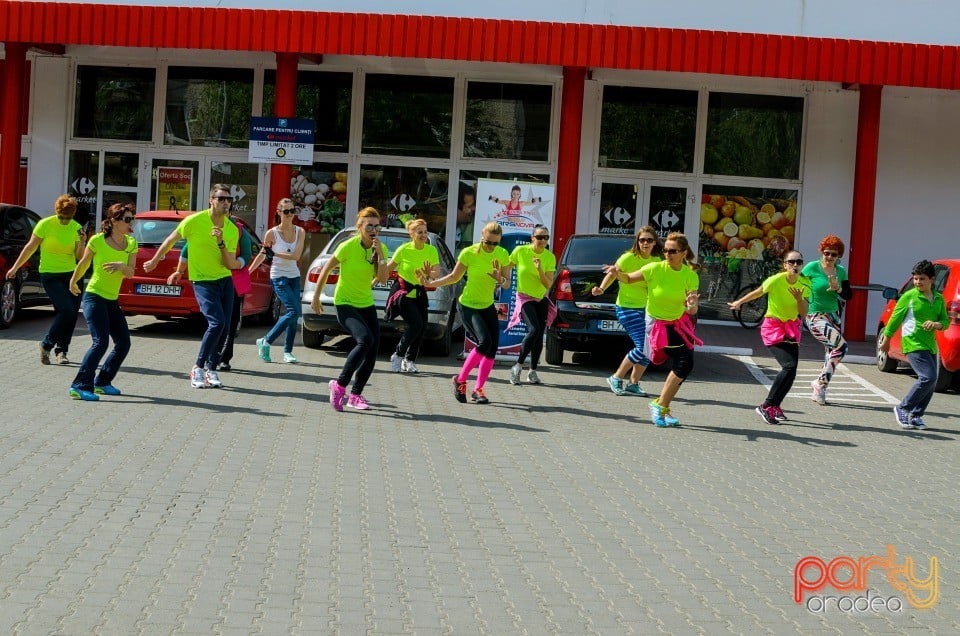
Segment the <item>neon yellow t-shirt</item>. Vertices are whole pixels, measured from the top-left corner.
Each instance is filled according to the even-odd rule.
[[[539,258],[541,262],[541,269],[545,272],[554,272],[556,268],[556,259],[553,253],[546,249],[537,255],[532,245],[520,245],[515,248],[510,256],[510,262],[517,267],[517,291],[540,300],[546,294],[547,288],[543,285],[538,272],[533,263],[534,258]]]
[[[764,280],[761,287],[768,296],[768,305],[765,316],[776,318],[784,322],[792,321],[798,318],[799,314],[796,300],[790,292],[790,288],[802,288],[804,298],[809,300],[811,289],[810,279],[801,275],[793,285],[787,283],[787,272],[782,272]]]
[[[685,313],[686,294],[690,291],[696,291],[699,287],[699,276],[685,263],[680,270],[674,270],[666,260],[645,265],[640,270],[648,284],[647,314],[655,319],[670,321],[678,319]]]
[[[117,300],[123,279],[123,272],[108,272],[103,269],[103,264],[109,262],[117,262],[128,263],[130,254],[135,254],[138,250],[138,244],[132,236],[125,236],[126,242],[125,249],[121,251],[111,247],[103,233],[98,233],[88,241],[87,246],[94,254],[91,267],[92,275],[86,291],[108,300]]]
[[[467,280],[459,300],[466,307],[474,309],[483,309],[493,304],[495,290],[497,283],[489,274],[494,273],[493,260],[497,261],[500,267],[506,265],[509,260],[509,254],[503,247],[498,246],[491,252],[487,252],[480,243],[462,249],[458,257],[458,262],[462,263],[467,269],[466,274]]]
[[[642,309],[646,307],[648,295],[648,283],[645,279],[635,283],[619,283],[619,289],[616,304],[621,307],[632,309]],[[616,263],[620,270],[627,273],[631,273],[640,269],[645,265],[660,261],[661,257],[653,255],[645,258],[636,256],[632,251],[627,251],[619,257]]]
[[[334,256],[339,263],[339,276],[334,295],[334,305],[348,305],[358,308],[365,308],[374,305],[372,284],[376,271],[372,264],[373,248],[363,248],[359,234],[341,243],[334,252]],[[382,242],[380,246],[383,260],[387,258],[387,248]]]
[[[231,271],[222,262],[221,253],[217,239],[210,233],[214,227],[210,209],[193,214],[183,219],[177,227],[177,231],[189,244],[188,279],[193,282],[215,281],[231,276]],[[236,254],[239,238],[239,228],[226,217],[223,224],[223,241],[229,253]]]
[[[80,239],[79,233],[82,228],[78,222],[72,219],[66,224],[62,224],[57,216],[44,217],[34,228],[33,234],[43,239],[40,245],[40,261],[39,272],[52,274],[73,272],[77,264],[76,253],[76,246]]]
[[[425,242],[421,249],[417,249],[412,240],[399,246],[393,254],[392,259],[397,265],[397,275],[404,280],[413,285],[420,285],[419,281],[416,275],[416,270],[423,267],[424,263],[429,263],[431,267],[439,264],[439,255],[435,246]],[[416,292],[412,291],[408,294],[408,298],[416,298]]]

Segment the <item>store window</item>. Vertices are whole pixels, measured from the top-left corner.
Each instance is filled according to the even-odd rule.
[[[694,91],[655,89],[649,88],[604,86],[599,151],[599,167],[686,173],[692,173],[694,162],[698,93]]]
[[[467,89],[466,118],[464,147],[463,156],[470,157],[540,161],[548,161],[553,87],[548,85],[517,84],[486,82],[468,82]]]
[[[346,221],[346,198],[348,175],[347,164],[329,163],[316,163],[311,166],[300,167],[292,174],[290,196],[294,203],[296,210],[295,224],[300,225],[309,233],[317,233],[331,235],[344,228]],[[275,203],[270,210],[272,216],[275,207]]]
[[[253,71],[249,69],[170,67],[168,73],[164,127],[164,143],[170,145],[246,148],[248,144],[253,90]]]
[[[427,220],[428,231],[442,235],[446,227],[449,171],[441,168],[407,167],[380,165],[361,165],[359,195],[359,208],[372,206],[381,212],[382,223],[389,227],[404,227],[406,222],[415,218]]]
[[[297,73],[296,117],[313,120],[315,124],[314,150],[320,152],[347,152],[348,148],[351,108],[353,75],[349,73],[302,71]],[[272,115],[274,111],[276,73],[273,69],[265,71],[263,109],[264,115]]]
[[[122,68],[97,66],[79,66],[77,70],[73,133],[76,138],[112,139],[134,141],[150,141],[152,136],[153,114],[156,77],[155,69]]]
[[[458,185],[454,245],[455,253],[474,242],[476,209],[476,188],[478,179],[489,179],[509,181],[541,183],[550,183],[549,175],[543,174],[516,173],[476,170],[461,170]]]
[[[242,219],[251,227],[257,227],[257,212],[260,207],[259,198],[259,180],[260,164],[241,162],[231,162],[211,161],[209,170],[208,179],[209,184],[221,184],[228,185],[233,199],[231,206],[230,213]],[[209,205],[208,192],[203,192],[202,197],[202,205],[205,210]]]
[[[708,174],[799,180],[804,98],[796,97],[723,93],[710,93],[709,98],[705,151],[704,172]]]
[[[362,153],[442,158],[449,158],[451,133],[454,83],[452,78],[375,74],[366,75],[364,103]]]
[[[75,197],[79,203],[75,218],[80,224],[90,228],[95,228],[100,198],[97,184],[99,180],[101,152],[94,150],[71,150],[68,154],[68,194]]]

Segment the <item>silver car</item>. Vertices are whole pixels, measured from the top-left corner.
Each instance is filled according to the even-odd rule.
[[[337,233],[312,262],[307,274],[302,295],[303,313],[302,338],[304,346],[311,348],[320,348],[325,336],[340,335],[346,333],[338,322],[333,299],[337,269],[332,271],[320,297],[324,313],[319,315],[313,312],[311,304],[321,268],[331,257],[339,245],[356,234],[356,228],[348,228]],[[438,288],[428,288],[428,322],[424,335],[424,346],[437,355],[448,356],[452,347],[452,333],[462,326],[461,317],[456,309],[457,301],[464,283],[462,278],[457,284]],[[390,321],[384,321],[384,311],[390,288],[397,272],[393,272],[388,283],[374,285],[374,301],[380,320],[381,333],[385,335],[399,335],[406,327],[406,323],[400,318]],[[405,229],[382,228],[379,235],[380,240],[387,248],[389,256],[393,254],[399,246],[411,239]],[[435,234],[429,233],[429,241],[438,251],[442,276],[448,274],[457,263],[445,243]]]

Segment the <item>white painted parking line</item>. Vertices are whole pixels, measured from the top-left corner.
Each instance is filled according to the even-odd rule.
[[[901,401],[853,372],[846,364],[840,364],[832,379],[828,391],[828,399],[843,402],[882,404],[897,404]],[[786,397],[810,399],[811,395],[810,383],[818,377],[822,367],[818,365],[814,367],[800,366],[791,393]],[[739,360],[744,363],[750,373],[760,384],[769,389],[773,379],[779,371],[777,367],[770,368],[758,366],[751,356],[739,356]]]

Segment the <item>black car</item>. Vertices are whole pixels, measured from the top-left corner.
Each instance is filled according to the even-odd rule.
[[[13,323],[19,308],[50,303],[40,283],[39,268],[39,248],[35,253],[20,269],[12,280],[7,280],[6,275],[11,266],[15,263],[24,246],[31,238],[33,230],[40,218],[35,212],[20,206],[0,203],[0,328],[8,328]]]
[[[600,284],[604,277],[602,265],[614,263],[620,255],[633,246],[633,235],[575,234],[570,237],[559,260],[554,281],[549,293],[558,310],[557,320],[547,329],[545,359],[548,364],[558,365],[562,363],[564,351],[590,351],[620,349],[625,353],[631,346],[631,342],[617,319],[615,305],[618,292],[618,283],[614,282],[601,296],[591,295],[592,288]]]

